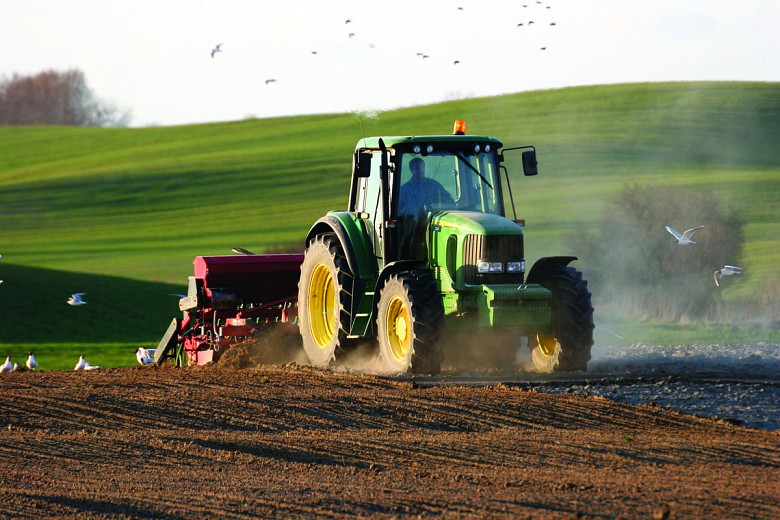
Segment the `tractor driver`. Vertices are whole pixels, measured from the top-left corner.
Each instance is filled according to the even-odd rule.
[[[423,210],[424,204],[436,201],[451,201],[452,197],[442,185],[436,180],[426,178],[425,173],[425,162],[420,157],[415,157],[409,163],[409,168],[412,175],[410,179],[400,187],[400,191],[398,211],[401,214],[412,214],[414,215]]]

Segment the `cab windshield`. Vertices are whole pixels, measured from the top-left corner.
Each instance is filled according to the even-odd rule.
[[[502,215],[499,180],[495,153],[491,152],[468,153],[461,150],[446,150],[428,154],[402,153],[397,163],[400,167],[400,185],[397,209],[399,215],[407,214],[412,215],[442,210],[463,210]]]

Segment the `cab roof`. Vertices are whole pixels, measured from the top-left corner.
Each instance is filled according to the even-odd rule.
[[[427,136],[377,136],[361,138],[356,145],[356,150],[367,149],[379,149],[379,140],[382,139],[387,148],[394,148],[398,147],[405,148],[410,145],[416,144],[439,143],[451,143],[455,144],[478,143],[490,143],[494,145],[497,150],[503,145],[501,141],[493,137],[474,135],[431,135]]]

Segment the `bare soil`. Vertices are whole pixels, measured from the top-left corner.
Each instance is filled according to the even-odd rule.
[[[0,518],[78,517],[83,518],[400,518],[405,517],[494,518],[780,518],[780,434],[754,430],[649,406],[631,406],[600,398],[567,394],[553,395],[500,386],[488,387],[418,388],[411,382],[289,364],[244,368],[240,356],[209,368],[138,367],[76,372],[32,372],[0,374]]]

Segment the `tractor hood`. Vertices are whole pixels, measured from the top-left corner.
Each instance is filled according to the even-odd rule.
[[[516,223],[502,216],[490,213],[486,213],[471,211],[448,210],[439,212],[432,216],[431,224],[434,228],[449,229],[453,230],[458,234],[497,235],[522,235],[523,231],[522,227]]]

